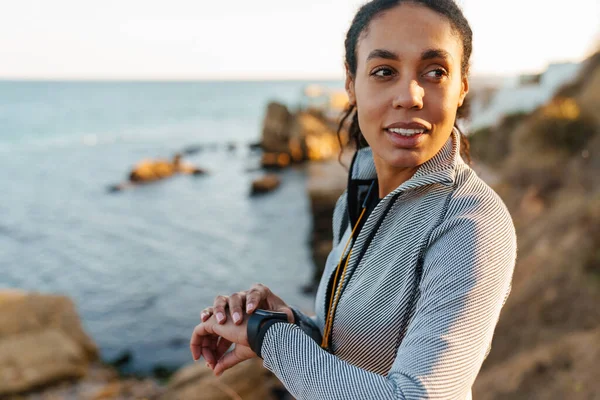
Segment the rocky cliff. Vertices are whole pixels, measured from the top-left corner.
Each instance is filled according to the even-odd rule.
[[[531,113],[510,117],[496,128],[473,134],[472,149],[482,162],[495,166],[499,181],[495,188],[509,207],[517,229],[518,245],[518,260],[514,276],[512,292],[501,315],[492,348],[474,388],[474,397],[481,399],[544,399],[549,398],[592,399],[600,393],[600,369],[598,365],[600,342],[600,205],[600,52],[588,59],[577,79],[565,87],[549,102]]]

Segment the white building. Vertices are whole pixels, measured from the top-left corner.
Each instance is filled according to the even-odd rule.
[[[582,65],[578,63],[557,63],[549,65],[546,71],[539,75],[524,75],[507,79],[501,87],[492,93],[487,93],[483,91],[475,92],[471,105],[471,120],[468,129],[472,132],[478,129],[497,124],[504,115],[520,112],[530,112],[539,106],[545,103],[566,83],[574,79]]]

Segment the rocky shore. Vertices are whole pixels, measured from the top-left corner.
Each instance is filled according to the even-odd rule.
[[[164,385],[152,378],[121,377],[115,369],[102,363],[98,358],[98,347],[83,329],[74,304],[69,298],[58,295],[48,295],[11,290],[0,291],[0,398],[8,400],[93,400],[108,399],[121,400],[146,399],[166,400],[209,399],[226,400],[243,398],[257,400],[278,398],[277,393],[283,393],[280,383],[270,372],[263,368],[260,359],[249,360],[233,368],[217,378],[202,361],[181,368],[170,378],[168,384]]]
[[[276,377],[262,367],[262,362],[256,359],[243,362],[217,378],[203,362],[187,365],[176,371],[165,383],[153,377],[142,378],[121,376],[116,368],[100,361],[98,346],[83,328],[74,303],[66,296],[25,292],[17,290],[2,290],[0,294],[0,398],[10,400],[83,399],[145,399],[168,400],[205,399],[250,399],[263,400],[287,398],[287,393]],[[284,104],[271,103],[267,108],[263,126],[263,133],[259,147],[262,151],[262,167],[269,172],[255,181],[250,194],[263,194],[276,189],[280,184],[280,179],[276,174],[278,170],[307,162],[308,180],[307,188],[313,214],[314,233],[311,239],[315,264],[322,265],[331,247],[331,214],[335,202],[345,187],[345,169],[336,161],[340,150],[335,123],[315,108],[291,113]],[[313,282],[320,276],[317,268]]]

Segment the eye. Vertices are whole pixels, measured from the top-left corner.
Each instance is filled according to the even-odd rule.
[[[435,79],[440,81],[444,78],[448,76],[448,72],[443,68],[437,68],[426,73],[425,76],[427,76]]]
[[[386,78],[392,76],[394,72],[391,68],[387,67],[378,67],[370,74],[378,78]]]

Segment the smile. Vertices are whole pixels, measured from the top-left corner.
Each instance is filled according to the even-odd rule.
[[[388,128],[387,131],[396,134],[406,137],[409,137],[421,134],[428,132],[428,130],[424,129],[412,129],[392,128]]]

